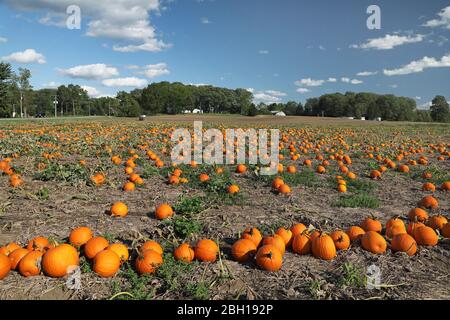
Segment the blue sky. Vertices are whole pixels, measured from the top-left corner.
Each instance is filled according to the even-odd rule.
[[[417,98],[417,105],[424,105],[439,93],[450,99],[450,6],[449,1],[412,1],[402,0],[380,1],[348,0],[337,1],[265,0],[116,0],[105,1],[75,0],[0,0],[0,59],[11,62],[15,68],[26,67],[33,72],[32,84],[36,89],[71,83],[83,85],[92,96],[113,95],[119,90],[131,90],[158,81],[176,81],[195,84],[208,84],[233,88],[248,88],[254,93],[256,102],[301,101],[329,92],[364,91],[402,95]],[[81,30],[68,30],[66,8],[74,3],[81,8]],[[366,25],[368,5],[377,4],[381,10],[381,30],[369,30]]]

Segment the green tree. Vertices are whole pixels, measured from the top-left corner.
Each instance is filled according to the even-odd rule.
[[[117,94],[117,98],[119,101],[118,116],[123,117],[136,117],[142,114],[142,112],[141,108],[139,104],[135,99],[132,94],[121,91]]]
[[[441,95],[437,96],[432,100],[432,104],[430,108],[430,114],[433,121],[438,122],[450,122],[450,110],[449,105],[445,97]]]
[[[10,85],[12,73],[11,66],[9,63],[2,63],[4,62],[0,63],[0,117],[9,117],[11,114],[11,108],[9,104],[8,93],[11,83]]]

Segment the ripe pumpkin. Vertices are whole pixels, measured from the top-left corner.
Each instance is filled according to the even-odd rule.
[[[117,202],[113,204],[110,210],[112,216],[117,217],[123,217],[127,216],[128,212],[128,208],[126,204],[122,202]]]
[[[280,236],[276,234],[274,236],[266,237],[264,237],[262,241],[262,245],[274,245],[279,251],[282,255],[284,255],[286,248],[286,246],[283,238]]]
[[[286,229],[282,227],[280,227],[276,232],[276,234],[280,236],[284,241],[286,247],[288,247],[291,245],[293,237],[293,235],[291,231]]]
[[[255,245],[257,247],[259,246],[262,240],[262,236],[260,232],[257,228],[253,228],[251,227],[246,229],[245,229],[241,237],[243,239],[250,239]]]
[[[417,250],[417,244],[414,238],[409,235],[405,233],[403,234],[399,234],[394,236],[391,242],[391,246],[393,251],[400,252],[404,252],[411,256],[415,254]]]
[[[240,239],[233,244],[231,252],[234,259],[239,262],[245,262],[249,260],[253,257],[256,252],[257,248],[253,241],[249,239]]]
[[[448,182],[443,182],[441,186],[441,190],[444,191],[450,191],[450,182],[446,181]]]
[[[228,194],[235,194],[239,192],[240,190],[239,186],[235,185],[230,185],[227,189]]]
[[[101,173],[96,173],[95,175],[91,177],[91,181],[96,185],[99,186],[105,183],[106,179],[104,175]]]
[[[358,226],[352,226],[347,230],[346,234],[347,233],[349,237],[351,242],[353,242],[361,238],[365,233],[364,229]]]
[[[84,247],[84,252],[85,256],[89,259],[94,259],[97,254],[102,251],[106,249],[109,245],[109,244],[108,240],[102,237],[94,237],[87,242]]]
[[[41,272],[41,266],[42,256],[44,255],[44,251],[40,251],[34,250],[36,251],[30,251],[27,255],[23,257],[19,263],[18,268],[19,273],[23,276],[25,277],[36,276],[40,274]]]
[[[22,248],[17,244],[12,242],[5,246],[0,248],[0,254],[2,254],[6,256],[9,256],[10,253],[17,249]]]
[[[154,273],[157,269],[163,262],[163,260],[162,255],[152,250],[147,250],[144,252],[139,254],[139,255],[135,262],[135,267],[139,274],[150,274]]]
[[[394,217],[390,219],[389,219],[387,223],[386,224],[386,230],[392,227],[396,226],[400,226],[404,228],[406,230],[405,224],[404,224],[403,220],[402,220],[398,217]]]
[[[336,248],[333,239],[328,235],[322,232],[321,234],[312,241],[312,252],[314,256],[314,257],[319,258],[325,260],[332,260],[336,255]]]
[[[382,229],[382,225],[380,221],[376,220],[373,216],[369,217],[368,217],[362,221],[361,225],[360,225],[362,229],[367,232],[370,231],[374,231],[380,233],[381,233]]]
[[[427,226],[420,226],[414,230],[414,237],[416,241],[419,245],[431,246],[435,246],[438,242],[438,236],[435,231],[431,228]]]
[[[102,277],[111,277],[115,275],[119,269],[121,264],[121,260],[119,256],[112,250],[107,249],[100,252],[95,256],[93,264],[93,271]]]
[[[174,213],[172,207],[168,204],[162,204],[156,208],[155,215],[157,219],[162,220],[166,219],[174,215],[172,214]]]
[[[203,183],[209,180],[210,179],[209,175],[205,174],[207,173],[202,173],[201,175],[200,173],[199,180],[199,181]]]
[[[394,237],[399,234],[403,234],[407,233],[405,226],[403,225],[397,224],[399,225],[393,225],[386,229],[386,235],[387,237],[392,239]]]
[[[334,243],[337,250],[346,250],[349,248],[350,244],[350,239],[348,235],[343,231],[339,230],[335,231],[333,231],[330,235]]]
[[[141,245],[140,252],[143,253],[148,250],[152,250],[156,252],[161,255],[163,254],[163,249],[160,244],[155,241],[151,240],[148,240],[150,241],[146,241],[142,246]]]
[[[176,260],[181,261],[188,263],[192,262],[195,256],[195,252],[194,251],[190,246],[189,244],[185,243],[184,243],[177,247],[174,252],[174,256]]]
[[[201,239],[197,244],[194,250],[196,259],[203,262],[215,262],[217,257],[217,255],[219,252],[219,248],[215,242],[209,239]]]
[[[80,247],[85,244],[93,237],[93,233],[91,229],[83,226],[84,227],[79,227],[71,231],[71,232],[69,236],[69,241],[72,245],[76,247]]]
[[[4,279],[9,273],[11,269],[11,262],[7,255],[1,254],[0,255],[0,280]]]
[[[272,272],[278,271],[282,265],[282,255],[276,247],[272,245],[264,245],[257,251],[256,258],[256,262],[258,266],[264,270]]]
[[[129,252],[128,247],[121,243],[115,243],[110,245],[109,245],[106,250],[110,250],[116,253],[119,257],[122,263],[128,261],[129,257]]]
[[[436,188],[435,185],[429,182],[427,182],[422,185],[422,191],[426,191],[435,192]]]
[[[66,244],[61,244],[47,251],[44,255],[42,259],[42,268],[44,272],[47,276],[59,278],[59,277],[63,277],[67,274],[73,271],[74,268],[79,265],[79,258],[78,253],[76,249],[70,245]]]
[[[272,188],[274,189],[278,189],[282,184],[283,186],[284,182],[280,177],[275,178],[272,182]]]
[[[440,230],[442,229],[444,225],[448,223],[448,222],[447,218],[441,215],[433,215],[427,222],[427,226],[428,226],[435,230],[439,229]]]
[[[23,248],[19,248],[10,253],[9,256],[8,256],[11,262],[11,268],[12,270],[16,270],[21,259],[27,255],[30,251],[30,250]]]
[[[412,236],[414,237],[414,233],[416,229],[422,226],[426,226],[421,222],[417,222],[411,221],[408,225],[407,229],[407,233]]]
[[[387,247],[387,244],[385,239],[378,233],[374,231],[368,231],[362,236],[361,241],[362,247],[366,250],[375,254],[380,254],[385,252]]]
[[[410,210],[408,214],[408,218],[410,221],[414,221],[423,222],[427,221],[429,217],[427,212],[424,209],[420,208],[414,208]]]
[[[298,223],[291,227],[291,231],[293,236],[294,237],[299,234],[301,234],[307,229],[305,225],[301,223]]]
[[[37,237],[31,240],[30,240],[27,246],[27,249],[31,251],[31,250],[35,250],[39,251],[44,252],[50,248],[52,247],[52,246],[47,238],[43,237]]]
[[[428,209],[435,209],[439,207],[439,203],[438,203],[437,199],[432,196],[426,196],[419,202],[419,206]]]
[[[289,194],[291,193],[291,189],[287,184],[283,184],[278,188],[278,192],[281,194]]]
[[[134,191],[136,187],[135,184],[136,183],[130,182],[126,182],[123,186],[123,190],[127,192]]]
[[[310,237],[306,231],[305,229],[304,232],[301,233],[294,236],[293,238],[292,245],[292,251],[298,254],[303,255],[307,254],[311,252],[311,241]]]
[[[247,171],[247,167],[245,165],[241,164],[239,164],[236,169],[236,172],[240,174],[245,173]]]

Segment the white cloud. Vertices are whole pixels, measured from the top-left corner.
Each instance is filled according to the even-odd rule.
[[[310,92],[310,90],[306,88],[299,88],[295,91],[302,94],[305,93]]]
[[[423,99],[419,96],[416,96],[415,98],[416,100],[420,100]]]
[[[415,43],[423,41],[425,37],[424,35],[413,35],[401,36],[396,34],[392,35],[388,34],[381,38],[368,39],[367,42],[358,45],[354,44],[350,46],[351,48],[360,49],[388,50],[392,49],[397,46],[399,46],[410,43]]]
[[[144,51],[156,52],[162,50],[170,46],[159,40],[154,26],[150,23],[150,13],[160,14],[161,10],[161,1],[157,0],[130,0],[126,1],[120,0],[96,1],[88,0],[77,0],[76,3],[82,10],[83,17],[86,21],[87,28],[86,35],[92,37],[100,37],[114,39],[123,42],[134,42],[131,44],[122,44],[114,46],[115,51],[125,52]],[[60,0],[56,1],[44,0],[4,0],[10,7],[19,10],[46,12],[46,15],[40,19],[40,22],[49,25],[63,26],[60,19],[61,13],[66,12],[66,8],[70,5],[74,4],[74,0]]]
[[[246,90],[251,93],[254,93],[255,91],[255,89],[253,88],[247,88]]]
[[[363,81],[356,79],[351,79],[347,77],[342,77],[341,80],[342,82],[346,83],[355,84],[353,85],[362,84],[363,82]]]
[[[101,95],[100,91],[94,87],[88,86],[82,86],[80,87],[86,91],[87,91],[89,97],[96,98],[100,97]]]
[[[319,44],[319,49],[323,51],[327,49],[323,46],[321,45],[320,45]]]
[[[260,49],[259,54],[265,55],[269,54],[269,51],[267,50],[261,50]]]
[[[445,55],[439,60],[432,57],[425,57],[419,60],[410,62],[410,63],[400,68],[390,70],[384,69],[383,73],[388,76],[405,75],[413,73],[418,73],[423,71],[429,68],[437,68],[450,67],[450,54]]]
[[[368,71],[365,71],[357,73],[357,76],[370,76],[378,74],[378,71],[372,72]]]
[[[126,77],[128,78],[124,78],[106,79],[102,81],[103,86],[112,87],[129,87],[140,88],[144,87],[148,84],[147,80],[134,77]]]
[[[206,17],[202,17],[201,19],[201,23],[204,24],[211,24],[212,22]]]
[[[447,29],[450,29],[450,6],[448,6],[444,8],[437,14],[439,17],[438,19],[433,19],[428,21],[422,25],[422,26],[434,28],[435,27],[443,27]]]
[[[398,88],[398,84],[394,84],[390,85],[390,87],[395,89]]]
[[[170,72],[166,63],[157,63],[159,64],[147,65],[143,68],[145,70],[141,72],[140,73],[140,74],[144,74],[146,77],[151,79],[154,78],[170,74]]]
[[[425,110],[430,109],[430,108],[432,104],[431,100],[430,102],[427,102],[418,106],[418,110],[419,109]]]
[[[295,83],[297,86],[301,86],[314,87],[323,85],[325,82],[325,80],[314,80],[310,78],[305,78],[307,79],[302,79],[295,82]]]
[[[267,94],[263,92],[257,92],[259,93],[254,93],[254,102],[256,103],[263,102],[268,104],[275,103],[279,103],[283,100],[281,98]]]
[[[286,93],[274,90],[268,90],[264,92],[268,93],[267,94],[278,97],[283,97],[288,95]]]
[[[0,37],[0,43],[4,43],[8,42],[8,39],[4,37]]]
[[[67,69],[59,69],[60,73],[64,75],[68,76],[72,78],[78,78],[91,80],[94,79],[96,80],[103,79],[119,75],[117,68],[108,66],[104,64],[93,64],[89,65],[81,65],[77,66]]]
[[[60,86],[60,84],[54,81],[49,81],[51,82],[44,83],[42,86],[42,88],[48,89],[52,89],[56,88]]]
[[[40,53],[38,53],[33,49],[26,49],[25,51],[21,52],[17,52],[13,53],[8,56],[5,56],[0,59],[9,62],[14,62],[24,64],[29,64],[34,63],[43,64],[47,63],[44,55]]]
[[[331,83],[337,82],[337,79],[332,77],[328,78],[327,82],[328,81],[329,82],[333,82]]]

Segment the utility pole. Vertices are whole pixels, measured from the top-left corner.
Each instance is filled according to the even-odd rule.
[[[54,106],[54,107],[55,118],[57,118],[57,108],[58,100],[57,102],[57,98],[56,94],[53,102]]]
[[[20,92],[20,117],[23,118],[23,98],[22,89]]]

